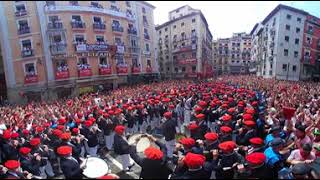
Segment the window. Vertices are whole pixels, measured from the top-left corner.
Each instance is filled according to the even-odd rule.
[[[289,21],[291,19],[291,15],[287,14],[287,16],[286,16]]]
[[[295,40],[295,44],[297,44],[298,46],[299,42],[299,39],[296,38]]]
[[[308,36],[306,40],[309,45],[313,44],[312,43],[312,39],[309,37]]]
[[[282,69],[284,70],[282,71],[287,71],[287,64],[283,64]]]
[[[196,66],[192,66],[192,72],[195,72],[196,70]]]
[[[193,23],[197,20],[194,19],[192,19],[192,23]]]
[[[121,39],[120,37],[115,37],[115,44],[117,45],[121,45],[122,44]]]
[[[272,70],[269,70],[269,74],[271,77],[272,73]]]
[[[94,7],[99,8],[103,8],[102,5],[101,6],[98,2],[94,1],[92,3],[91,1],[91,6]]]
[[[122,56],[117,56],[116,59],[117,66],[121,65],[125,65],[124,57]]]
[[[285,41],[288,42],[289,42],[289,36],[285,36]]]
[[[175,26],[174,24],[173,29],[176,29],[176,25]]]
[[[181,27],[184,26],[184,22],[182,22],[181,25]]]
[[[104,41],[104,36],[98,35],[96,37],[96,42],[99,43],[103,43]]]
[[[144,7],[142,7],[142,13],[146,13],[146,11]]]
[[[137,47],[137,43],[135,39],[132,39],[131,42],[131,47]],[[162,48],[160,45],[160,50]]]
[[[167,67],[167,71],[170,71],[170,67]]]
[[[75,41],[77,44],[82,43],[86,42],[85,41],[84,35],[75,35]]]
[[[141,65],[138,63],[138,59],[136,58],[132,58],[132,63],[133,67],[139,67]]]
[[[36,75],[36,72],[34,63],[29,63],[25,64],[25,72],[26,74],[24,75],[28,76],[32,76]]]
[[[294,51],[294,57],[298,57],[298,51]]]
[[[98,24],[102,23],[101,17],[93,17],[93,19],[94,23],[98,23]]]
[[[169,29],[165,28],[165,32],[167,32],[167,30]]]
[[[181,54],[182,59],[185,59],[186,55],[185,57],[185,54]]]
[[[57,60],[56,64],[56,68],[58,72],[63,72],[68,71],[68,65],[66,61],[67,60]]]
[[[130,2],[131,1],[126,1],[126,5],[127,7],[131,7]]]
[[[107,57],[99,57],[99,63],[100,67],[108,66]]]
[[[53,35],[53,41],[54,43],[58,43],[62,42],[62,39],[61,34],[57,34]]]
[[[148,53],[150,50],[150,48],[148,43],[146,43],[145,45],[145,49]]]
[[[113,5],[112,4],[110,9],[114,11],[120,12],[120,10],[117,6]]]
[[[286,26],[286,30],[290,30],[290,25],[286,25],[285,28]]]
[[[21,47],[22,55],[23,57],[32,56],[32,44],[30,39],[25,40],[21,41]]]
[[[301,23],[301,18],[297,17],[297,22]]]
[[[196,52],[192,52],[192,58],[196,58]]]
[[[81,16],[77,15],[72,15],[72,21],[80,22],[81,20]]]
[[[181,35],[182,40],[186,39],[186,37],[185,32],[182,32]]]
[[[30,27],[28,25],[28,21],[26,20],[21,20],[17,23],[19,24],[18,30],[19,34],[31,33],[30,32]]]
[[[296,28],[296,33],[299,33],[300,32],[300,28]]]
[[[161,35],[161,29],[159,32],[159,35]]]
[[[69,1],[69,4],[72,6],[79,6],[79,5],[78,1]]]
[[[288,56],[288,49],[284,49],[284,56]]]
[[[86,69],[90,68],[90,64],[89,66],[88,61],[86,57],[81,57],[80,59],[79,57],[78,65],[79,69]]]
[[[166,56],[167,61],[169,58],[169,56]]]
[[[296,65],[293,65],[292,67],[292,71],[295,72],[296,72],[296,68],[297,70]]]
[[[151,60],[149,59],[147,59],[147,66],[151,67]]]
[[[55,6],[55,1],[46,1],[46,5],[49,6]]]
[[[176,13],[179,13],[179,8],[177,11],[176,9]]]
[[[23,4],[19,4],[21,5],[16,5],[16,12],[25,12],[26,10],[25,5]]]

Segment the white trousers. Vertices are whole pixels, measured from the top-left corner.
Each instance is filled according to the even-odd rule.
[[[175,148],[175,142],[176,144],[175,139],[174,139],[170,141],[166,141],[165,143],[167,150],[167,156],[168,158],[172,158],[173,156],[173,152]]]
[[[141,126],[140,124],[140,133],[146,133],[147,126],[147,122],[145,121],[144,120]]]
[[[47,164],[44,166],[40,167],[41,177],[45,179],[49,178],[46,176],[48,175],[50,177],[52,177],[56,174],[54,174],[52,166],[49,160],[46,160]]]
[[[90,156],[93,157],[97,157],[97,152],[98,146],[94,146],[96,147],[89,147],[89,151],[88,151]]]
[[[105,142],[105,144],[109,151],[110,150],[111,150],[113,146],[114,140],[114,132],[111,132],[111,134],[107,136],[106,135],[104,136]]]
[[[190,123],[191,115],[191,111],[189,110],[185,110],[184,115],[183,131],[183,135],[184,134],[188,137],[192,136],[191,135],[191,134],[188,128],[187,127]]]
[[[122,164],[122,168],[123,170],[127,170],[128,167],[132,165],[133,165],[134,161],[131,159],[129,154],[123,154],[125,155],[120,155]]]

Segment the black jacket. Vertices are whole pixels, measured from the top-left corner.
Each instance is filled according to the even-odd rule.
[[[127,141],[124,140],[120,135],[116,134],[115,133],[114,140],[114,152],[119,155],[129,154],[130,153],[129,149],[130,147]]]
[[[21,167],[23,170],[28,171],[28,172],[34,174],[32,175],[40,176],[41,172],[40,171],[40,165],[41,165],[39,161],[37,161],[34,159],[28,159],[25,157],[21,156],[20,159]]]
[[[172,119],[170,119],[166,120],[161,126],[161,129],[165,138],[166,141],[170,141],[174,139],[175,139],[176,131],[175,126],[176,128],[176,121]]]
[[[80,179],[82,178],[82,174],[83,170],[81,169],[80,168],[80,164],[77,162],[73,160],[64,158],[61,158],[60,162],[61,170],[62,170],[65,177],[65,179]]]
[[[137,156],[136,148],[135,146],[131,146],[130,149],[130,155],[133,160],[142,168],[140,175],[140,178],[145,179],[168,179],[169,174],[172,172],[170,168],[167,165],[166,156],[167,152],[166,147],[165,145],[158,141],[154,142],[159,146],[164,155],[162,159],[163,160],[152,160],[145,158],[141,158],[138,154]]]
[[[190,171],[188,170],[181,175],[174,175],[170,178],[173,179],[209,179],[211,175],[211,171],[208,171],[203,168],[202,169],[195,171]]]

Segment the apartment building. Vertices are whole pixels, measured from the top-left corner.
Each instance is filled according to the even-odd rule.
[[[310,15],[305,11],[280,4],[260,23],[253,28],[252,33],[252,39],[254,43],[252,60],[257,61],[257,75],[267,78],[274,78],[284,80],[292,80],[296,81],[302,79],[301,72],[305,72],[306,75],[309,70],[306,67],[313,64],[309,62],[311,58],[304,58],[304,54],[303,49],[310,49],[305,42],[311,40],[310,33],[308,33],[308,22],[307,17]],[[312,45],[313,49],[316,46],[316,39],[313,35],[312,37],[315,41]],[[309,59],[306,61],[303,59]]]
[[[158,39],[158,56],[160,73],[162,78],[183,78],[187,77],[192,78],[202,76],[210,77],[213,75],[212,56],[212,35],[209,29],[208,24],[204,16],[200,10],[194,9],[187,5],[186,5],[169,12],[169,21],[163,24],[156,26],[156,30]]]
[[[217,74],[241,74],[248,73],[249,71],[249,66],[251,62],[251,37],[250,35],[243,32],[239,33],[234,33],[232,37],[219,39],[215,42],[217,48],[214,49],[214,54],[217,54],[214,58],[214,64],[215,69],[217,72]]]
[[[52,99],[81,94],[87,92],[91,92],[99,88],[111,89],[139,77],[149,77],[158,73],[155,56],[156,42],[154,38],[156,34],[154,24],[154,18],[153,11],[155,7],[148,3],[141,1],[4,1],[0,2],[1,48],[3,57],[8,97],[11,102],[18,102],[32,100],[41,100]]]

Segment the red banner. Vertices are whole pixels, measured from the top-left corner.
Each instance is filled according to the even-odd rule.
[[[111,75],[112,73],[112,69],[110,68],[100,68],[99,70],[99,74],[102,75]]]
[[[132,73],[140,73],[141,71],[139,67],[133,67],[132,69]]]
[[[187,72],[187,77],[193,77],[191,78],[197,77],[197,73],[195,72],[189,72],[188,74]]]
[[[183,60],[179,60],[179,64],[183,65],[190,64],[197,64],[197,59],[185,59]]]
[[[56,75],[56,79],[64,79],[69,78],[69,73],[70,72],[66,71],[59,72],[57,70]]]
[[[117,73],[120,74],[128,74],[128,67],[117,67]]]
[[[25,76],[25,84],[35,83],[38,82],[38,76],[36,75],[32,75],[34,76]]]
[[[79,77],[83,77],[92,76],[92,72],[91,69],[82,69],[84,70],[79,70]]]
[[[146,72],[151,73],[152,71],[152,67],[147,67],[146,70]]]

